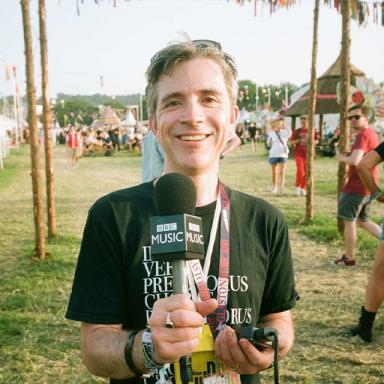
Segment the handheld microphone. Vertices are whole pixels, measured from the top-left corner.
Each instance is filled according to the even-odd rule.
[[[199,259],[204,259],[204,249],[202,225],[201,218],[194,216],[196,201],[196,189],[191,179],[184,175],[177,173],[171,173],[160,177],[155,185],[154,194],[156,212],[157,216],[151,217],[151,253],[153,260],[162,261],[172,261],[173,292],[176,293],[188,294],[188,283],[186,265],[186,260]],[[185,383],[192,381],[192,371],[191,354],[180,358],[180,374],[182,382]]]

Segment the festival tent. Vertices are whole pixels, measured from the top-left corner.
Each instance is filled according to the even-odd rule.
[[[136,120],[133,113],[131,109],[128,109],[126,116],[122,123],[124,125],[122,126],[132,127],[136,125]]]
[[[341,61],[341,54],[335,62],[317,81],[316,109],[315,113],[320,115],[340,113],[340,105],[337,100],[337,87],[341,80],[341,74],[342,70]],[[291,105],[285,113],[286,116],[296,117],[304,114],[308,114],[310,109],[310,89],[308,89],[298,100]],[[365,73],[351,64],[351,85],[355,86],[359,78],[365,78]]]
[[[100,117],[100,118],[94,121],[91,126],[94,129],[104,129],[110,126],[121,126],[121,121],[117,115],[110,106],[103,106],[101,110]]]

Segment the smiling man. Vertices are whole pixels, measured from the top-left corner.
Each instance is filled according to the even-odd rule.
[[[191,281],[191,298],[183,295],[172,295],[172,271],[170,263],[151,260],[149,221],[155,214],[154,197],[154,184],[156,180],[110,194],[97,201],[90,210],[83,238],[70,301],[66,318],[81,321],[81,349],[84,363],[93,374],[111,378],[111,383],[140,382],[145,377],[148,382],[175,382],[173,364],[182,356],[192,353],[193,381],[208,380],[213,383],[221,380],[220,369],[234,381],[259,382],[258,372],[271,366],[274,359],[273,349],[267,346],[258,350],[250,341],[238,337],[238,330],[245,325],[274,327],[278,331],[280,358],[293,346],[294,334],[291,310],[297,300],[287,226],[281,213],[265,201],[233,190],[223,185],[219,178],[219,159],[229,138],[233,136],[238,113],[236,102],[237,93],[236,68],[233,59],[222,51],[218,43],[206,39],[170,45],[159,52],[152,59],[146,75],[148,82],[146,93],[150,117],[150,127],[157,137],[165,152],[164,174],[178,172],[191,178],[196,189],[196,215],[202,218],[205,250],[207,254],[204,264],[205,285],[211,297],[201,301],[192,292],[197,290]],[[204,363],[208,368],[198,371],[194,366],[196,351],[202,344],[209,346]],[[211,319],[210,324],[217,323],[217,327],[207,328],[206,315]],[[229,266],[225,276],[221,274],[223,263]],[[216,299],[219,284],[221,288],[219,304]],[[225,318],[219,322],[219,309]],[[230,237],[229,251],[225,239]]]

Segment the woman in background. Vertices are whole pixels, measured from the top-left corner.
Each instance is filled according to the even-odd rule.
[[[286,165],[288,158],[289,149],[287,143],[291,135],[290,129],[285,127],[284,118],[280,117],[271,122],[271,129],[272,129],[267,138],[267,145],[269,148],[269,162],[272,168],[272,194],[277,194],[278,192],[281,196],[284,192]]]

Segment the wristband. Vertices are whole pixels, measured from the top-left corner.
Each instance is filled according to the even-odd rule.
[[[140,377],[143,375],[142,374],[136,366],[133,360],[132,354],[132,350],[135,336],[138,334],[139,330],[135,330],[128,335],[125,345],[124,350],[124,355],[126,363],[128,367],[136,376]]]
[[[376,200],[383,194],[383,192],[379,187],[378,189],[375,193],[371,195],[370,199],[371,201]]]
[[[150,329],[146,328],[143,333],[142,336],[142,351],[144,359],[144,363],[145,367],[148,371],[144,376],[146,377],[151,376],[155,373],[159,371],[159,369],[163,368],[163,364],[157,364],[154,359],[154,350],[153,346],[151,333]]]

